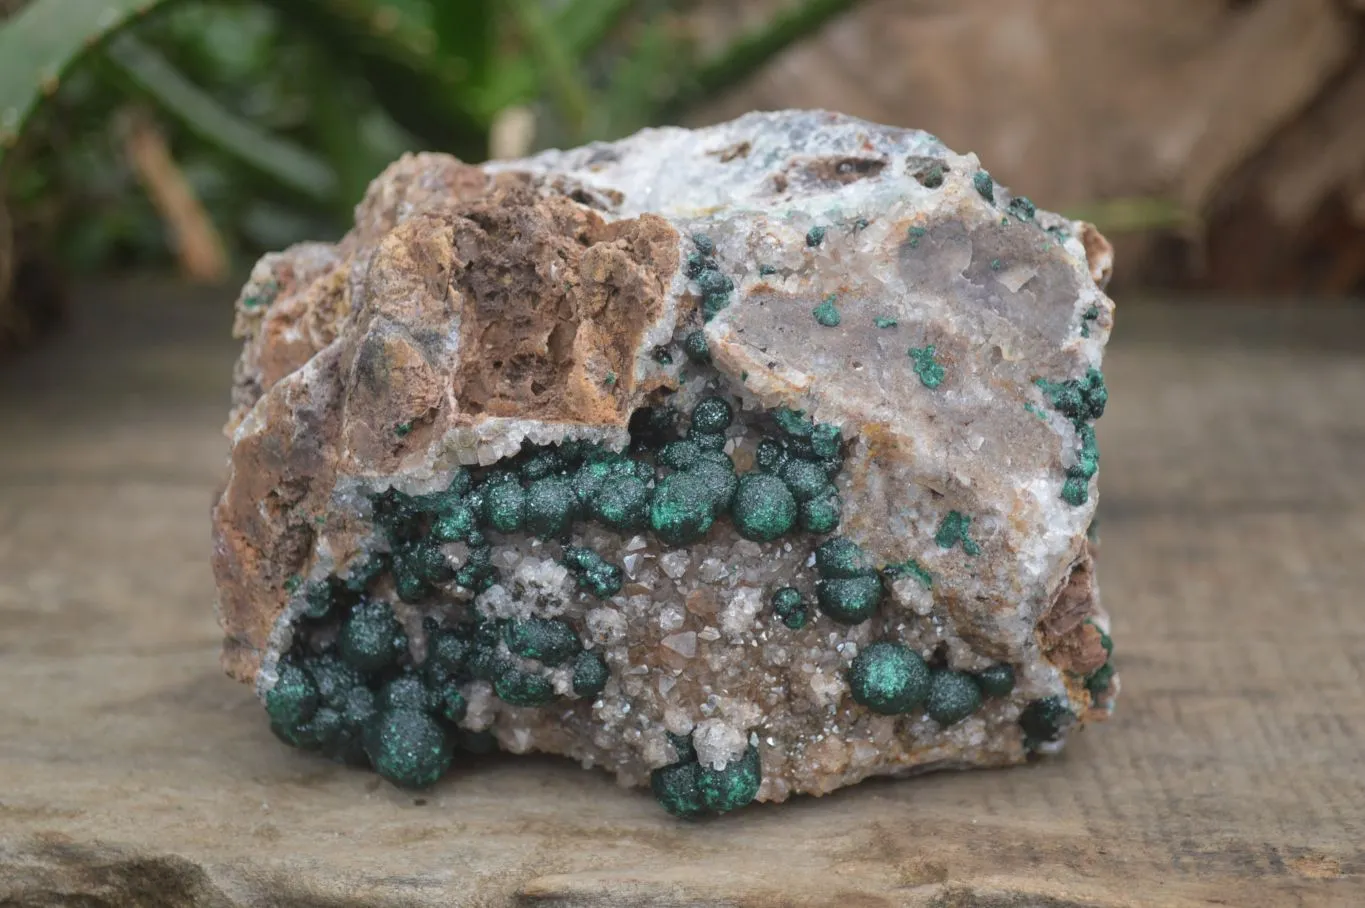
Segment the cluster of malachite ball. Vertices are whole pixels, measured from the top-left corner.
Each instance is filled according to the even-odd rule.
[[[670,813],[678,817],[691,819],[713,814],[722,814],[742,807],[753,801],[757,794],[762,780],[762,767],[757,747],[749,746],[741,758],[728,764],[721,770],[699,764],[689,737],[670,735],[678,757],[678,762],[654,770],[651,775],[651,789],[657,801]]]
[[[782,621],[788,627],[794,630],[799,630],[805,626],[809,617],[809,607],[799,591],[793,587],[784,587],[777,590],[772,597],[772,606],[774,615]]]
[[[967,555],[974,556],[980,554],[980,545],[970,538],[969,534],[972,518],[952,509],[941,520],[935,534],[936,544],[941,548],[951,548],[960,542],[963,550]]]
[[[725,448],[733,409],[722,397],[706,397],[695,406],[684,437],[677,437],[676,412],[667,407],[644,408],[631,420],[632,454],[613,453],[595,445],[569,442],[556,446],[529,448],[513,460],[484,471],[477,479],[464,469],[457,472],[446,491],[414,496],[390,489],[373,497],[374,518],[389,540],[392,552],[379,555],[379,573],[391,567],[400,599],[414,603],[423,601],[440,585],[452,581],[478,594],[496,582],[488,534],[525,533],[564,542],[577,520],[592,520],[621,533],[650,530],[668,545],[687,545],[703,539],[718,518],[728,515],[742,537],[768,542],[797,529],[812,533],[829,533],[839,524],[839,497],[831,481],[842,467],[839,431],[834,427],[814,424],[797,411],[777,410],[778,435],[762,441],[758,470],[739,476]],[[569,546],[563,558],[585,588],[604,598],[620,590],[620,570],[593,552]],[[470,551],[460,570],[450,568],[439,546],[463,541]]]
[[[616,453],[580,441],[525,449],[520,454],[481,471],[457,469],[443,491],[414,495],[389,488],[371,497],[373,521],[389,547],[353,564],[348,575],[311,583],[305,590],[293,648],[279,663],[279,680],[266,697],[273,730],[284,741],[349,763],[372,765],[383,776],[402,786],[429,786],[447,769],[458,747],[487,746],[487,741],[457,729],[467,707],[459,686],[475,680],[487,681],[503,702],[532,709],[556,702],[550,669],[570,667],[574,696],[595,698],[609,681],[608,667],[599,653],[583,648],[578,629],[563,619],[499,620],[474,612],[465,623],[449,628],[428,617],[426,657],[414,664],[407,637],[390,604],[372,596],[375,583],[390,573],[398,598],[414,605],[432,600],[442,586],[453,583],[477,596],[498,581],[492,551],[503,535],[526,534],[561,543],[561,560],[583,590],[603,599],[621,591],[624,572],[590,548],[569,543],[576,522],[590,519],[622,534],[649,530],[670,546],[697,542],[725,515],[743,537],[768,542],[796,530],[825,534],[839,524],[839,497],[831,481],[843,465],[840,432],[785,408],[772,413],[776,431],[761,441],[757,470],[739,476],[724,449],[734,411],[724,398],[708,396],[695,405],[680,436],[677,411],[665,406],[641,409],[632,419],[630,453]],[[756,752],[720,774],[697,766],[673,769],[665,788],[678,793],[682,780],[695,778],[697,806],[680,812],[723,812],[751,800],[759,778]],[[807,608],[781,597],[783,618],[793,628],[805,624]],[[466,555],[457,569],[448,562],[442,546],[462,542]]]
[[[921,707],[937,723],[946,727],[968,717],[980,708],[984,696],[1006,697],[1013,689],[1015,675],[1009,665],[997,664],[976,675],[947,669],[933,669],[914,651],[899,643],[880,641],[862,648],[849,667],[848,678],[854,700],[872,711],[886,715],[906,714]]]
[[[882,641],[860,649],[849,669],[848,678],[854,700],[872,711],[886,715],[906,714],[922,707],[927,715],[941,726],[947,727],[967,718],[980,708],[984,697],[1004,698],[1014,691],[1016,673],[1007,663],[997,663],[975,674],[945,669],[931,669],[919,655],[902,644]],[[1075,718],[1062,697],[1049,697],[1031,702],[1020,715],[1019,722],[1026,748],[1035,749],[1044,743],[1056,741]]]
[[[594,697],[605,687],[609,672],[601,654],[583,648],[574,627],[559,619],[481,620],[448,629],[427,618],[425,659],[415,666],[409,656],[407,638],[388,603],[359,598],[343,616],[326,611],[300,620],[294,648],[278,665],[278,679],[265,698],[273,732],[285,742],[354,765],[372,765],[382,776],[403,787],[423,787],[434,783],[450,765],[461,735],[457,727],[468,707],[459,687],[473,680],[489,680],[500,698],[512,705],[534,707],[549,705],[557,698],[547,672],[553,666],[570,666],[574,693],[580,697]],[[311,630],[327,620],[340,621],[335,644],[310,646]]]
[[[817,323],[824,327],[832,328],[841,325],[842,317],[837,307],[837,296],[831,293],[817,306],[812,311],[812,315]]]
[[[1091,325],[1098,320],[1100,315],[1100,310],[1098,306],[1092,305],[1083,312],[1081,320],[1080,333],[1083,338],[1089,338],[1091,334]]]
[[[684,266],[685,275],[695,283],[702,298],[701,310],[705,321],[709,321],[722,310],[729,306],[735,285],[730,277],[722,273],[714,256],[715,248],[713,241],[704,234],[695,234],[692,239],[696,251],[687,257]]]
[[[1036,213],[1036,206],[1029,198],[1022,196],[1016,196],[1010,200],[1006,209],[1008,213],[1024,223],[1032,221]]]
[[[813,534],[828,533],[837,527],[840,517],[840,499],[831,479],[842,469],[841,439],[836,426],[816,425],[797,411],[782,409],[774,411],[778,432],[759,441],[756,470],[737,476],[732,459],[725,453],[726,431],[734,415],[728,402],[713,396],[700,401],[693,410],[686,437],[663,445],[658,453],[657,462],[671,471],[658,480],[653,489],[648,512],[648,528],[668,545],[686,545],[703,539],[720,516],[728,514],[736,531],[744,538],[767,543],[798,529]]]
[[[815,551],[817,573],[820,577],[816,585],[817,602],[821,611],[837,623],[851,625],[868,620],[874,613],[883,596],[883,580],[864,551],[847,537],[837,536],[824,541]]]
[[[574,697],[595,698],[610,680],[602,654],[585,648],[574,625],[560,618],[496,619],[476,611],[455,627],[427,617],[425,658],[413,661],[406,634],[391,605],[372,597],[374,583],[390,573],[397,598],[412,605],[430,601],[451,583],[476,596],[498,581],[491,550],[501,536],[524,534],[559,543],[562,561],[582,590],[603,599],[622,590],[623,571],[590,548],[570,544],[576,522],[593,521],[621,534],[648,531],[672,547],[697,543],[724,517],[744,539],[771,543],[792,532],[828,535],[839,527],[842,503],[833,481],[844,465],[839,428],[815,424],[800,411],[780,407],[769,415],[776,428],[758,442],[754,470],[739,475],[725,447],[734,411],[723,397],[707,397],[694,406],[681,437],[673,407],[642,407],[630,421],[631,448],[622,454],[583,441],[530,447],[488,469],[457,469],[443,491],[412,496],[392,488],[372,496],[373,520],[388,546],[351,565],[346,577],[333,576],[305,588],[293,649],[281,659],[266,704],[273,732],[285,742],[347,763],[371,766],[397,785],[420,788],[437,782],[459,751],[486,752],[497,747],[491,733],[460,730],[468,708],[461,686],[485,680],[504,703],[525,708],[547,707],[558,699],[550,672],[567,668]],[[898,715],[920,710],[944,728],[975,714],[986,697],[1008,697],[1015,687],[1014,669],[1001,662],[975,674],[931,666],[906,645],[882,640],[863,647],[847,672],[854,701],[879,714]],[[689,818],[732,811],[755,799],[763,777],[759,751],[753,746],[722,771],[698,763],[690,738],[670,736],[679,759],[651,773],[653,794],[671,814]],[[911,575],[928,589],[934,578],[913,560],[877,569],[859,545],[835,535],[816,547],[815,605],[832,621],[850,626],[872,618],[894,578]],[[1102,415],[1108,396],[1101,373],[1092,368],[1083,379],[1036,382],[1054,408],[1072,420],[1081,442],[1077,464],[1068,469],[1063,500],[1083,504],[1099,462],[1092,421]],[[735,281],[721,271],[712,239],[697,233],[683,269],[700,294],[702,320],[708,322],[730,305]],[[1051,697],[1029,703],[1019,720],[1028,747],[1056,740],[1074,718],[1063,698]],[[782,587],[770,598],[774,616],[795,631],[809,623],[811,605],[795,587]],[[939,546],[978,555],[980,548],[968,535],[971,518],[954,511],[945,516],[934,538]],[[908,350],[922,384],[937,389],[946,376],[933,345]],[[712,355],[703,329],[693,329],[680,342],[691,363],[708,366]],[[1084,681],[1096,698],[1109,688],[1114,668],[1108,660]],[[832,328],[842,323],[833,294],[812,311],[819,324]],[[1036,213],[1030,200],[1016,196],[1007,207],[1008,215],[1029,223]],[[994,204],[994,181],[982,170],[973,178],[977,193]],[[943,184],[943,168],[937,164],[915,177],[932,189]],[[466,554],[458,569],[450,564],[442,546],[461,542]],[[650,353],[657,364],[673,365],[675,351],[660,345]],[[827,229],[816,225],[805,235],[808,248],[822,245]],[[916,248],[928,230],[914,225],[907,234]],[[1099,312],[1094,306],[1085,314],[1084,334]],[[896,320],[879,316],[877,328],[895,328]],[[410,422],[394,429],[407,436]]]
[[[771,526],[773,516],[789,514],[788,494],[795,509],[795,523],[802,532],[820,535],[834,532],[840,521],[841,500],[831,480],[843,469],[842,438],[837,427],[827,424],[815,424],[800,411],[780,408],[772,412],[779,434],[761,439],[755,454],[757,472],[777,477],[785,487],[788,495],[783,495],[771,481],[755,481],[747,497],[745,521],[736,521],[741,534],[746,536],[744,524],[752,525],[756,534],[766,533],[765,526]],[[765,506],[765,498],[778,499]]]
[[[1098,470],[1099,454],[1093,422],[1103,416],[1108,400],[1108,393],[1101,371],[1091,367],[1083,378],[1054,382],[1039,378],[1036,383],[1052,406],[1071,421],[1081,442],[1076,463],[1069,467],[1061,496],[1069,505],[1080,506],[1089,499],[1089,482]]]
[[[946,371],[936,358],[936,346],[931,345],[920,348],[910,347],[907,354],[913,362],[913,370],[924,386],[930,389],[937,389],[942,383],[946,375]]]

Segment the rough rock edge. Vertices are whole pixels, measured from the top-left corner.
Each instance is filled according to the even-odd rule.
[[[407,294],[425,305],[450,304],[449,293],[435,292],[441,277],[428,271],[414,285],[411,272],[441,258],[439,249],[426,261],[414,261],[410,251],[431,234],[420,226],[433,221],[445,223],[488,200],[487,213],[514,203],[530,208],[557,207],[560,215],[599,230],[649,216],[603,221],[597,209],[623,214],[620,194],[610,187],[587,186],[553,170],[565,155],[602,155],[601,145],[480,170],[439,155],[407,156],[378,179],[357,210],[357,227],[334,248],[309,243],[261,261],[239,300],[237,333],[247,339],[238,371],[228,432],[234,443],[234,462],[261,462],[247,454],[263,426],[291,422],[282,410],[322,427],[340,402],[325,396],[300,406],[286,394],[269,394],[287,378],[298,376],[295,386],[335,391],[338,381],[321,380],[320,372],[343,371],[354,381],[362,357],[343,363],[337,339],[368,280],[408,281]],[[487,463],[513,452],[523,436],[542,444],[568,437],[562,428],[517,418],[469,419],[447,438],[442,457],[416,465],[411,458],[379,458],[392,468],[372,476],[367,488],[383,488],[401,471],[406,474],[398,486],[420,492],[428,485],[410,476],[433,476],[455,461]],[[687,296],[687,282],[677,265],[687,242],[664,223],[678,257],[658,275],[667,288],[656,318],[638,333],[633,368],[621,370],[621,390],[639,392],[617,406],[591,408],[596,419],[571,435],[617,444],[623,441],[625,420],[651,387],[645,354],[653,343],[669,339]],[[254,678],[262,696],[273,681],[273,662],[290,637],[289,626],[301,606],[296,597],[279,596],[275,605],[259,614],[259,604],[219,611],[225,627],[247,628],[225,642],[224,661],[230,673],[244,681]],[[235,483],[257,511],[278,518],[300,510],[333,511],[332,502],[311,493],[321,476],[298,468],[270,483],[248,477]],[[1069,227],[1068,253],[1082,253],[1092,280],[1101,287],[1108,279],[1113,255],[1106,241],[1089,224],[1071,223],[1039,211],[1039,225]],[[1085,621],[1052,630],[1044,651],[1063,654],[1062,667],[1077,665],[1075,651],[1094,648],[1057,635],[1107,632],[1107,620],[1092,589]],[[398,360],[408,357],[415,375],[406,396],[458,407],[453,398],[434,387],[430,356],[411,341],[399,344]],[[282,592],[291,578],[277,577],[280,562],[299,563],[316,541],[309,527],[281,551],[249,568]],[[345,560],[334,540],[350,538],[353,549],[362,546],[363,524],[334,531],[329,520],[327,539],[318,548],[311,576],[323,575]],[[239,522],[218,520],[215,566],[237,574],[230,543],[259,533],[242,534]],[[281,469],[291,463],[315,468],[327,458],[307,444],[328,433],[309,431],[287,440],[299,450],[276,460]],[[1065,576],[1090,576],[1090,556],[1084,547]],[[1112,303],[1102,309],[1094,348],[1102,347],[1112,315]],[[767,405],[792,402],[780,387],[765,393],[755,395]],[[340,497],[362,518],[366,509],[358,489]],[[943,161],[975,166],[974,156],[954,156],[937,146]],[[1060,608],[1072,581],[1059,583],[1049,615]],[[1098,719],[1112,707],[1117,678],[1105,702],[1089,710]],[[1089,702],[1076,683],[1067,683],[1073,702]],[[346,460],[368,462],[349,446]],[[234,484],[231,478],[220,509],[226,506]],[[372,449],[374,438],[363,438],[361,447]],[[381,296],[394,300],[391,282]]]

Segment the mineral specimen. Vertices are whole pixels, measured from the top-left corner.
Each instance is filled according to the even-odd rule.
[[[229,477],[214,510],[214,561],[228,673],[254,684],[279,739],[414,787],[431,784],[465,751],[555,752],[610,771],[625,785],[648,785],[666,809],[685,818],[832,790],[870,776],[1013,763],[1059,747],[1071,729],[1110,712],[1118,687],[1088,539],[1099,456],[1093,427],[1108,399],[1099,363],[1112,322],[1109,246],[1093,228],[1039,210],[931,136],[821,112],[760,113],[705,130],[651,129],[623,141],[476,167],[433,153],[405,157],[377,179],[357,210],[355,228],[336,245],[306,244],[262,259],[238,301],[236,331],[246,341],[234,380]]]

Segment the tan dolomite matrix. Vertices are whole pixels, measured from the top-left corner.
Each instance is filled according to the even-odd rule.
[[[465,751],[562,753],[652,791],[671,813],[692,817],[849,785],[869,776],[1014,763],[1057,748],[1077,725],[1107,716],[1118,689],[1087,536],[1097,502],[1095,424],[1107,400],[1099,361],[1112,324],[1109,245],[1092,227],[1037,210],[932,136],[822,112],[776,112],[700,130],[652,129],[622,141],[475,167],[435,153],[405,157],[375,181],[339,244],[306,244],[262,259],[238,301],[236,331],[246,340],[234,381],[229,475],[212,517],[226,670],[255,687],[281,740],[415,787],[433,783]]]

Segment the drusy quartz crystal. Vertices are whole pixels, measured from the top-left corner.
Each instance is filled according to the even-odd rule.
[[[229,475],[213,514],[218,605],[228,673],[255,686],[272,732],[285,744],[376,772],[400,787],[431,786],[470,752],[559,752],[649,791],[673,815],[696,818],[925,768],[1005,765],[1060,748],[1075,728],[1108,715],[1118,690],[1108,619],[1099,604],[1091,545],[1100,456],[1094,428],[1108,401],[1100,357],[1112,326],[1108,245],[1093,227],[1044,212],[929,135],[819,112],[756,114],[704,130],[652,129],[620,142],[475,167],[438,154],[405,156],[374,182],[340,243],[300,245],[261,260],[238,301],[236,332],[246,342],[234,378]]]

